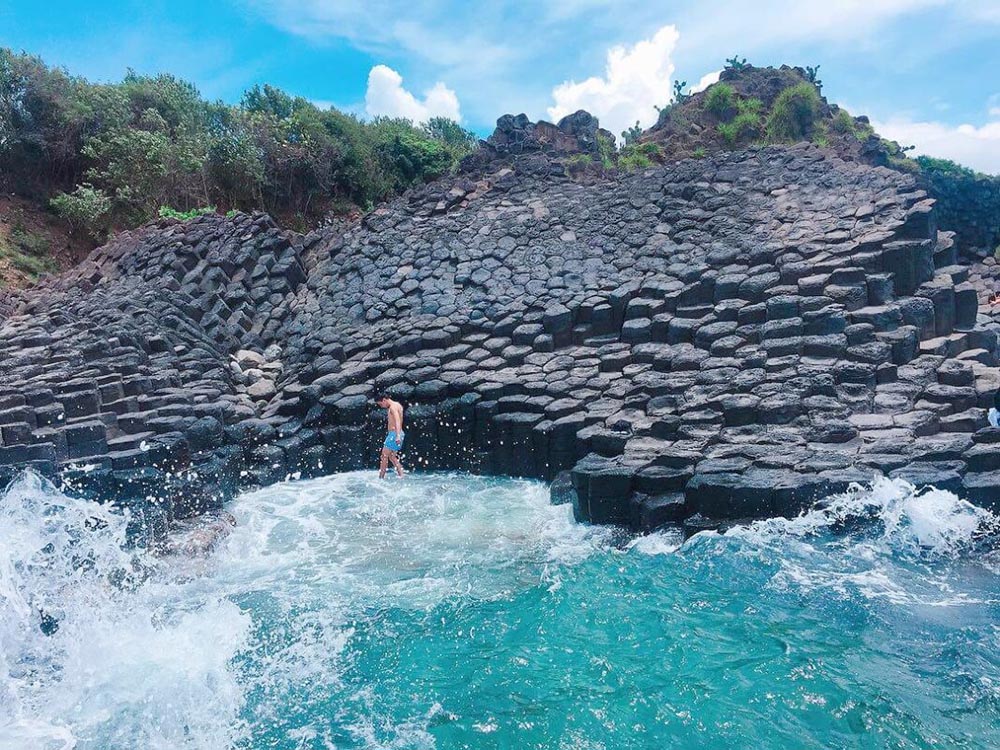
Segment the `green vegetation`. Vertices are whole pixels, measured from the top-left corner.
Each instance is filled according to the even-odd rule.
[[[812,83],[804,82],[784,89],[778,96],[767,118],[766,131],[768,140],[773,143],[794,142],[810,139],[820,105],[820,98],[816,88]]]
[[[735,116],[731,121],[720,123],[716,128],[728,146],[733,146],[739,143],[755,140],[760,137],[761,113],[763,105],[760,99],[754,98],[736,99]]]
[[[968,178],[972,179],[985,176],[981,173],[958,164],[951,160],[920,155],[916,157],[915,161],[924,172],[944,175],[952,177]]]
[[[860,141],[864,141],[874,132],[871,126],[863,122],[859,122],[852,117],[848,111],[842,108],[837,107],[832,120],[831,126],[834,131],[843,135],[849,135]]]
[[[12,228],[10,236],[13,243],[18,249],[31,256],[38,258],[44,257],[48,254],[50,247],[50,241],[43,235],[30,232],[16,221]]]
[[[614,165],[614,160],[616,153],[616,148],[613,140],[604,135],[599,132],[596,137],[598,148],[598,155],[601,165],[604,169],[611,169]]]
[[[570,175],[576,175],[586,170],[593,162],[593,158],[588,154],[573,154],[565,159],[565,165],[567,170]]]
[[[747,68],[752,67],[747,61],[745,57],[741,59],[736,54],[731,58],[727,58],[725,68],[737,71],[745,70]]]
[[[913,150],[916,146],[902,146],[894,141],[889,140],[884,138],[880,138],[880,143],[887,159],[888,166],[898,170],[913,173],[919,173],[921,169],[918,162],[906,156],[907,152]]]
[[[819,121],[816,124],[813,130],[811,141],[818,146],[825,148],[830,146],[829,128],[825,122]]]
[[[818,90],[822,90],[822,81],[818,79],[818,71],[821,66],[818,65],[814,66],[805,66],[807,80],[815,86]]]
[[[733,88],[729,85],[725,83],[716,83],[707,90],[704,100],[704,108],[720,119],[725,120],[729,120],[735,112],[735,103],[736,96]]]
[[[681,104],[691,97],[690,91],[685,92],[684,90],[687,85],[686,81],[675,80],[673,86],[673,98],[672,102],[675,104]]]
[[[619,167],[626,171],[636,171],[650,167],[653,163],[646,154],[636,151],[632,151],[620,156],[619,161]]]
[[[662,149],[657,143],[645,143],[641,144],[632,144],[625,147],[618,154],[618,167],[626,171],[635,171],[647,168],[651,166],[662,158]]]
[[[643,130],[638,119],[635,124],[621,133],[623,144],[627,146],[637,141],[637,139],[642,135]]]
[[[29,277],[30,281],[35,281],[42,274],[56,271],[55,264],[49,254],[49,240],[42,235],[33,233],[26,230],[16,222],[10,232],[9,241],[0,234],[0,259],[8,262],[13,268]]]
[[[216,208],[212,206],[199,207],[186,211],[179,211],[168,206],[161,206],[158,213],[159,218],[169,218],[181,221],[185,221],[199,216],[216,213]]]
[[[707,155],[706,149],[702,146],[698,146],[693,152],[693,157],[699,159],[705,158]]]
[[[55,212],[64,218],[75,228],[85,230],[95,239],[100,239],[106,236],[110,228],[110,221],[112,206],[111,197],[87,183],[77,186],[73,193],[60,193],[50,200],[50,205]]]
[[[130,71],[120,83],[95,84],[44,64],[40,59],[0,48],[0,188],[45,201],[73,224],[100,238],[115,228],[135,226],[156,216],[163,205],[183,214],[203,206],[268,211],[284,218],[320,217],[333,205],[367,206],[448,172],[478,144],[477,137],[446,118],[434,118],[420,127],[401,119],[379,118],[369,122],[331,108],[324,111],[307,100],[265,85],[247,91],[238,106],[204,100],[194,86],[170,75],[144,76]]]
[[[832,127],[835,131],[842,134],[849,134],[857,137],[857,131],[854,120],[846,110],[842,109],[838,109],[833,119]]]

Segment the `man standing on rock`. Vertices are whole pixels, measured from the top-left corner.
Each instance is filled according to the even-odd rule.
[[[403,423],[403,405],[391,399],[387,395],[379,393],[375,398],[376,404],[381,408],[387,409],[388,414],[387,421],[387,434],[381,452],[379,478],[385,478],[389,461],[394,467],[399,478],[405,475],[397,454],[402,449],[404,440]]]

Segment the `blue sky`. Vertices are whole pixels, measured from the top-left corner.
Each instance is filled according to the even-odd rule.
[[[378,0],[171,0],[84,2],[0,0],[0,45],[23,49],[94,80],[118,80],[129,66],[146,73],[168,71],[196,83],[204,95],[233,102],[253,83],[267,82],[316,101],[365,114],[395,114],[420,119],[433,114],[457,115],[466,126],[486,135],[500,114],[523,111],[533,118],[553,118],[581,106],[594,112],[615,132],[638,118],[645,126],[655,119],[654,105],[666,103],[675,77],[696,84],[736,52],[756,64],[820,64],[825,96],[858,114],[868,114],[881,132],[928,153],[949,157],[986,171],[1000,173],[1000,0],[787,0],[682,2],[573,0],[466,2]]]

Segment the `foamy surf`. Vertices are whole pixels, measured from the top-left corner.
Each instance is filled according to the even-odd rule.
[[[40,478],[25,476],[0,500],[0,746],[15,748],[304,748],[584,747],[991,746],[1000,720],[996,628],[1000,587],[986,551],[997,518],[944,492],[886,480],[830,498],[799,518],[764,521],[683,541],[676,530],[647,535],[620,546],[610,530],[574,524],[568,506],[551,506],[541,483],[437,474],[380,482],[369,472],[275,485],[240,497],[229,509],[237,523],[209,544],[181,545],[166,558],[124,548],[127,518],[100,506],[65,497]]]

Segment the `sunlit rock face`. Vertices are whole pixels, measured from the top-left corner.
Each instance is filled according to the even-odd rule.
[[[949,233],[937,232],[932,202],[907,174],[845,162],[812,146],[754,148],[578,183],[565,170],[566,139],[577,138],[585,152],[597,130],[577,115],[558,125],[529,129],[536,134],[558,130],[562,150],[491,148],[458,175],[411,192],[351,225],[300,235],[281,230],[266,216],[204,217],[185,223],[162,222],[119,237],[71,272],[6,301],[0,367],[3,374],[1,462],[11,470],[27,465],[64,476],[78,492],[128,500],[148,526],[217,506],[234,486],[372,465],[382,425],[369,397],[382,388],[407,405],[407,463],[416,468],[462,468],[487,473],[560,479],[557,492],[584,519],[646,527],[699,514],[711,519],[792,514],[815,498],[877,473],[905,476],[986,502],[1000,486],[1000,449],[994,431],[981,429],[997,386],[995,323],[977,324],[977,296]]]

